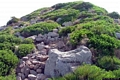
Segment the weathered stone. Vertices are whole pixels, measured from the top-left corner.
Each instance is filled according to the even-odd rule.
[[[20,76],[17,76],[17,80],[22,80]]]
[[[36,39],[35,40],[40,42],[44,40],[44,39],[40,37],[36,37]]]
[[[25,66],[25,62],[23,60],[22,62],[19,66],[19,68],[23,68]]]
[[[37,70],[40,66],[40,64],[36,64],[34,68],[34,70]]]
[[[25,61],[29,59],[27,56],[25,57],[21,58]]]
[[[21,68],[17,67],[16,69],[16,73],[20,73],[21,72]]]
[[[44,50],[41,50],[39,54],[46,55],[47,54],[47,50],[46,49],[42,49]]]
[[[35,80],[36,78],[36,76],[32,74],[29,74],[28,77],[30,80]]]
[[[26,65],[31,65],[32,64],[31,61],[27,60],[26,63]]]
[[[26,80],[30,80],[27,78],[23,79]]]
[[[48,35],[48,37],[54,38],[55,37],[59,37],[59,35],[55,32],[49,32]]]
[[[21,77],[22,75],[22,73],[18,73],[17,75]]]
[[[45,68],[45,62],[41,62],[41,64],[40,68],[43,69]]]
[[[82,64],[83,63],[91,64],[91,60],[92,54],[90,50],[86,47],[84,46],[80,46],[80,47],[74,50],[66,52],[61,52],[56,49],[51,49],[49,52],[49,57],[46,62],[45,67],[45,72],[44,70],[45,75],[53,77],[57,77],[61,75],[63,76],[64,75],[67,73],[72,72],[72,67],[74,66],[78,66]]]
[[[37,69],[36,71],[37,73],[41,73],[43,71],[41,69]]]
[[[32,70],[30,70],[30,74],[37,75],[36,71]]]
[[[120,39],[120,33],[115,33],[116,37],[116,38]]]
[[[32,63],[35,64],[39,64],[39,61],[33,60]]]
[[[21,68],[21,73],[24,73],[24,68],[25,67]]]
[[[25,75],[25,77],[27,77],[30,71],[30,69],[28,68],[26,68],[24,73]]]
[[[64,47],[65,47],[65,45],[63,41],[58,41],[57,45],[58,49],[60,49]]]
[[[37,44],[37,49],[40,50],[44,49],[44,45],[40,44]]]
[[[42,61],[42,62],[47,60],[48,58],[48,56],[41,56],[40,61]]]
[[[26,37],[31,39],[34,40],[35,40],[37,36],[38,35],[32,35],[34,36]]]
[[[25,75],[23,74],[21,74],[21,79],[24,80],[25,79]]]
[[[73,22],[69,21],[70,22],[65,22],[61,25],[66,26],[72,26],[73,24]]]
[[[58,29],[53,29],[53,32],[57,33],[58,31]]]
[[[28,66],[30,69],[34,69],[35,65],[32,65],[32,64]]]
[[[62,20],[62,18],[59,18],[55,21],[58,22]]]
[[[37,79],[44,80],[46,79],[44,78],[48,78],[43,74],[37,74]]]

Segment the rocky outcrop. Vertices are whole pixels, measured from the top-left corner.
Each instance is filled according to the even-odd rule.
[[[29,54],[21,59],[19,64],[18,65],[17,70],[16,68],[17,80],[46,80],[44,79],[48,77],[44,75],[45,61],[47,60],[48,56],[46,55],[37,54],[33,53],[35,54]],[[40,75],[42,76],[39,76]]]
[[[57,33],[58,31],[58,29],[53,29],[53,31],[48,33],[49,34],[43,34],[45,35],[39,34],[35,39],[35,41],[38,42],[42,42],[46,43],[53,42],[59,39],[59,34]]]
[[[49,52],[49,57],[47,61],[46,60],[45,68],[45,72],[44,70],[45,75],[52,77],[56,77],[65,75],[65,74],[73,71],[75,67],[76,67],[82,64],[83,63],[91,64],[91,60],[92,54],[90,50],[86,47],[84,46],[80,46],[80,47],[74,50],[66,52],[61,52],[56,49],[51,49]]]

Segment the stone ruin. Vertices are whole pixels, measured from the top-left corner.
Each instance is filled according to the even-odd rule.
[[[81,45],[77,49],[71,50],[71,48],[66,50],[65,50],[67,46],[66,47],[66,42],[59,38],[58,30],[56,29],[54,29],[53,32],[49,32],[48,34],[42,35],[41,34],[28,37],[29,38],[31,38],[35,41],[33,42],[38,42],[34,45],[36,45],[36,49],[26,56],[23,57],[20,61],[16,69],[17,80],[48,80],[48,78],[62,76],[70,72],[73,72],[75,68],[79,66],[83,63],[91,64],[92,62],[91,63],[92,54],[90,50],[86,47]]]

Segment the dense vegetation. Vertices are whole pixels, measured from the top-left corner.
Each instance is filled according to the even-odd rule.
[[[20,32],[21,32],[21,36],[22,34],[25,38],[26,37],[34,35],[38,35],[39,33],[43,34],[48,33],[48,32],[53,30],[55,28],[59,27],[59,24],[58,24],[54,22],[50,22],[52,21],[48,22],[43,22],[37,23],[22,29]]]
[[[78,1],[79,2],[60,3],[55,5],[51,7],[39,9],[25,16],[24,16],[20,19],[13,17],[7,22],[7,26],[4,30],[0,31],[0,80],[16,80],[14,70],[17,64],[19,59],[28,54],[34,49],[34,41],[31,39],[25,37],[27,37],[40,34],[45,34],[51,31],[55,28],[60,28],[64,22],[69,22],[70,20],[73,24],[73,25],[65,27],[64,27],[59,31],[60,37],[67,37],[69,33],[69,41],[73,47],[73,49],[77,47],[79,45],[81,45],[81,41],[85,38],[89,39],[88,40],[85,45],[89,48],[94,50],[97,52],[93,54],[93,61],[94,61],[92,65],[88,65],[84,64],[77,68],[74,73],[69,73],[62,77],[49,79],[52,80],[101,80],[104,78],[119,78],[120,76],[120,60],[116,57],[114,53],[115,49],[119,49],[120,47],[120,40],[116,38],[115,32],[120,32],[120,27],[116,22],[115,24],[114,19],[119,19],[120,15],[116,12],[108,13],[105,9],[92,4],[88,2],[84,2]],[[15,29],[12,27],[18,23],[20,27],[20,25],[24,26],[24,23],[29,25],[23,28],[19,29]],[[15,36],[15,32],[16,33],[18,32],[26,39],[22,39]],[[38,23],[32,24],[30,24],[31,19],[35,19],[37,18],[38,19]],[[60,19],[61,20],[56,21],[59,17]],[[18,46],[18,48],[15,47]]]
[[[120,69],[116,70],[112,71],[114,72],[110,71],[105,71],[105,70],[98,67],[94,65],[83,65],[79,67],[73,72],[75,73],[70,73],[65,75],[65,76],[57,78],[49,79],[50,80],[101,80],[107,78],[116,78],[116,79],[120,77],[119,75],[120,71]]]

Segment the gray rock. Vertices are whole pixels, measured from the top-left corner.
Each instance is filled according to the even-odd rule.
[[[30,74],[37,75],[37,72],[33,70],[30,70]]]
[[[25,61],[29,59],[27,56],[25,57],[21,58]]]
[[[55,21],[58,22],[62,20],[62,18],[59,18]]]
[[[120,33],[115,32],[117,33],[115,33],[116,37],[116,38],[120,39]]]
[[[32,63],[35,64],[39,64],[39,61],[33,60]]]
[[[31,61],[27,60],[26,63],[26,65],[31,65],[32,64]]]
[[[74,23],[70,21],[68,22],[64,22],[62,25],[66,27],[67,26],[72,26],[73,24]]]
[[[37,74],[37,79],[44,80],[47,78],[44,74]]]
[[[24,73],[25,75],[25,77],[27,77],[30,71],[30,69],[28,68],[26,68]]]
[[[36,78],[36,76],[32,74],[29,74],[28,77],[30,80],[35,80]]]
[[[34,40],[35,40],[37,36],[38,35],[32,35],[34,36],[26,37],[31,39]]]
[[[55,32],[49,32],[48,35],[48,37],[54,38],[55,37],[60,37],[58,36],[60,35]]]
[[[23,79],[26,80],[30,80],[27,78]]]
[[[17,79],[18,80],[22,80],[20,76],[17,76],[16,80]]]
[[[73,71],[73,67],[76,66],[78,66],[82,64],[83,63],[91,64],[92,63],[91,60],[92,54],[90,50],[86,47],[84,46],[80,46],[80,47],[74,50],[66,52],[61,52],[56,49],[51,49],[49,52],[49,57],[46,62],[45,66],[45,70],[44,71],[45,75],[53,77],[57,77],[61,75],[63,76],[64,75],[67,73],[68,73]]]
[[[37,69],[36,71],[37,73],[41,73],[42,71],[42,69]]]
[[[23,74],[21,74],[21,79],[24,80],[25,79],[25,75]]]
[[[38,44],[37,45],[37,49],[40,50],[44,49],[44,46],[46,45]]]
[[[57,46],[59,49],[60,49],[64,47],[65,47],[65,45],[63,41],[58,41]]]
[[[58,29],[53,29],[53,32],[57,33],[58,31]]]

